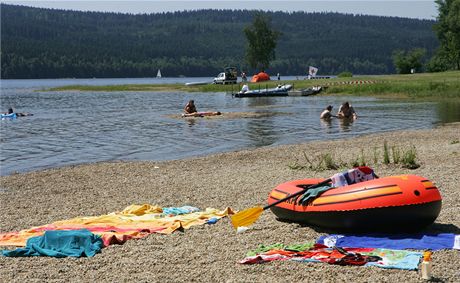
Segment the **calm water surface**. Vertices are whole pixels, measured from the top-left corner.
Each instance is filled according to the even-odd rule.
[[[170,160],[234,150],[346,137],[385,131],[430,128],[439,123],[460,121],[460,103],[445,103],[388,101],[365,97],[321,97],[234,98],[226,93],[98,92],[49,92],[43,89],[55,86],[74,84],[106,85],[110,84],[181,83],[197,81],[209,81],[213,78],[185,78],[153,79],[144,79],[32,80],[1,80],[1,112],[12,106],[18,112],[31,112],[34,116],[0,121],[0,174],[4,175],[66,165],[113,160]],[[194,119],[178,118],[183,106],[190,99],[194,99],[199,111],[246,112],[271,113],[261,118],[213,119],[200,118]],[[352,124],[337,120],[326,122],[318,120],[320,111],[329,104],[334,105],[334,112],[344,100],[350,100],[360,117]]]

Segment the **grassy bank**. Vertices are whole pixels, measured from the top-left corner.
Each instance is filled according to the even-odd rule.
[[[307,80],[281,81],[281,83],[294,85],[295,89],[307,88],[316,85],[322,85],[328,87],[322,94],[333,94],[377,96],[385,95],[386,96],[406,98],[427,98],[431,97],[438,98],[460,98],[460,71],[453,72],[433,73],[428,73],[405,75],[392,75],[364,76],[348,78],[339,78],[320,80]],[[83,91],[176,91],[199,92],[236,92],[241,88],[240,84],[236,85],[213,85],[215,84],[203,85],[187,86],[183,84],[144,84],[140,85],[122,85],[100,86],[72,85],[50,89],[53,91],[68,91],[72,90]],[[250,89],[267,88],[273,87],[280,83],[279,81],[269,81],[260,83],[249,83]]]
[[[430,97],[439,98],[460,98],[460,72],[455,72],[431,73],[405,75],[372,76],[364,77],[359,77],[359,80],[368,80],[375,83],[361,84],[334,84],[327,89],[327,93],[334,94],[361,95],[382,95],[395,97],[424,98]],[[346,82],[356,80],[355,77],[340,81]]]

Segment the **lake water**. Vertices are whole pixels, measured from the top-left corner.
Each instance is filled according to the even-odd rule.
[[[17,112],[31,112],[33,116],[0,121],[0,175],[82,163],[117,160],[170,160],[221,152],[318,140],[333,139],[386,131],[430,128],[439,123],[460,121],[460,103],[450,103],[390,101],[366,97],[335,97],[331,96],[252,98],[234,98],[228,93],[144,92],[48,92],[45,88],[73,84],[105,85],[114,84],[180,83],[212,80],[212,78],[178,78],[146,79],[87,79],[29,80],[1,80],[1,112],[13,107]],[[183,107],[189,99],[194,99],[199,111],[244,112],[269,113],[259,118],[209,119],[205,118],[187,119],[178,117]],[[329,104],[334,105],[334,112],[344,100],[350,100],[360,118],[351,124],[335,119],[328,123],[318,118],[323,108]],[[296,77],[283,77],[288,80]]]

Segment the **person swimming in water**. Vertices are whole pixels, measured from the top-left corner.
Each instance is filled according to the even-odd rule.
[[[3,115],[7,115],[16,114],[17,117],[31,116],[34,114],[28,113],[14,112],[13,108],[10,107],[7,112],[2,113]]]

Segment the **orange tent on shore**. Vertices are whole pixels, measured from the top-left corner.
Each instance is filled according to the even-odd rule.
[[[266,81],[270,80],[270,76],[266,73],[265,72],[262,72],[258,73],[259,74],[253,76],[251,80],[251,82],[257,82]]]

